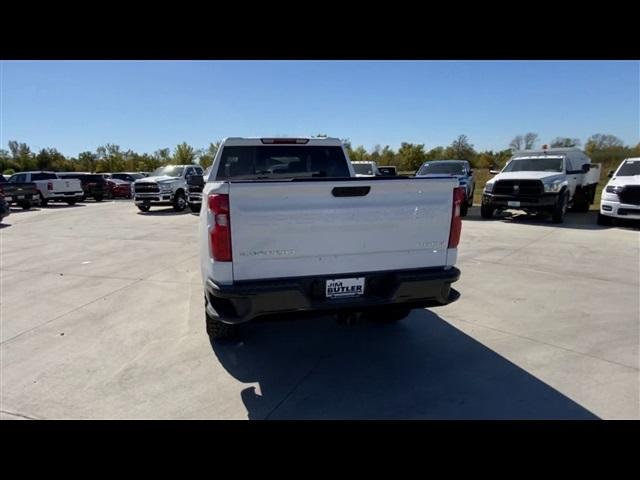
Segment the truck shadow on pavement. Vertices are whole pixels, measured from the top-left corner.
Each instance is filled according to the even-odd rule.
[[[212,348],[221,363],[230,374],[241,382],[259,384],[259,392],[252,386],[243,390],[241,396],[250,419],[599,419],[596,415],[427,310],[414,310],[408,318],[396,324],[379,325],[367,322],[353,326],[340,325],[331,317],[245,325],[242,340],[226,343],[213,341]]]
[[[640,230],[640,222],[631,220],[627,220],[621,219],[616,221],[615,225],[609,226],[602,226],[597,224],[598,211],[592,211],[582,213],[569,211],[567,212],[563,223],[559,224],[552,223],[550,216],[526,214],[523,212],[507,211],[494,215],[494,219],[482,219],[480,215],[480,207],[470,207],[467,217],[463,217],[463,222],[468,221],[494,222],[499,221],[507,223],[542,226],[558,228],[583,229],[590,230],[604,230],[614,228],[620,228],[630,230]]]

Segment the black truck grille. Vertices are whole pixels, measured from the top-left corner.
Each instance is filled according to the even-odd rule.
[[[640,205],[640,186],[625,186],[619,194],[619,197],[622,203],[637,205]]]
[[[159,187],[157,184],[153,183],[139,183],[141,184],[136,183],[135,185],[134,183],[135,192],[138,193],[159,193]]]
[[[538,196],[544,193],[542,182],[535,180],[500,180],[495,183],[492,193],[496,195],[505,195],[517,197],[532,196]]]

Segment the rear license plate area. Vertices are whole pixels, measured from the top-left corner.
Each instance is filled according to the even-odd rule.
[[[326,298],[343,298],[363,296],[365,288],[365,277],[355,277],[353,278],[327,279],[325,285],[325,294]]]

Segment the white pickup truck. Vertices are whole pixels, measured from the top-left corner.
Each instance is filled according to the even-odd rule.
[[[587,212],[594,200],[596,189],[600,178],[601,164],[591,164],[591,159],[583,152],[576,148],[544,148],[542,150],[517,152],[500,172],[490,170],[490,174],[498,174],[486,183],[482,196],[481,213],[483,219],[493,218],[494,212],[512,209],[522,210],[528,213],[542,213],[551,214],[553,223],[562,223],[568,207],[580,212]]]
[[[599,225],[611,225],[615,219],[619,219],[640,220],[640,158],[626,158],[618,167],[615,171],[610,171],[608,176],[610,179],[606,185],[602,193],[598,221]]]
[[[41,206],[44,207],[50,202],[55,201],[60,201],[65,202],[70,205],[82,200],[84,193],[80,180],[74,179],[65,179],[59,178],[55,172],[37,171],[16,173],[10,177],[9,182],[23,183],[28,182],[35,183],[37,188]]]
[[[133,194],[134,202],[140,211],[144,212],[148,212],[152,206],[172,206],[175,211],[182,211],[188,206],[187,197],[187,181],[190,177],[203,174],[203,169],[197,165],[168,165],[159,168],[153,172],[150,176],[136,180],[133,184]]]
[[[460,208],[465,193],[452,176],[428,178],[387,177],[357,177],[340,139],[227,138],[222,142],[203,190],[199,230],[201,267],[204,290],[207,332],[212,340],[235,334],[237,325],[262,315],[289,312],[318,311],[350,316],[372,311],[375,318],[398,320],[407,316],[412,309],[446,305],[460,296],[451,286],[461,275],[455,266],[461,230]]]

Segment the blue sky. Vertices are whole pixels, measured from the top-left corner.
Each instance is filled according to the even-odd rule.
[[[206,147],[208,143],[227,136],[314,135],[320,133],[351,139],[353,146],[362,144],[369,149],[378,144],[397,148],[402,141],[425,144],[426,148],[449,144],[458,134],[466,134],[477,149],[504,149],[516,134],[534,131],[544,143],[557,136],[578,137],[583,142],[593,133],[612,133],[630,145],[640,142],[640,61],[237,61],[1,61],[0,66],[0,148],[6,149],[9,139],[28,143],[35,150],[51,146],[70,156],[106,143],[117,143],[123,148],[147,153],[185,141],[196,147]]]

